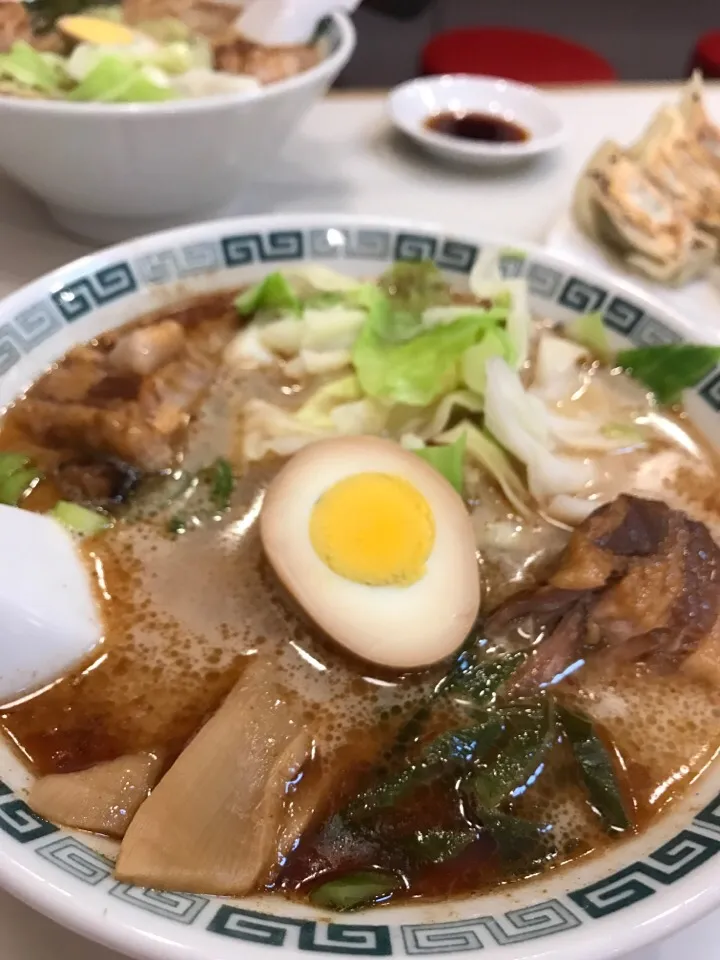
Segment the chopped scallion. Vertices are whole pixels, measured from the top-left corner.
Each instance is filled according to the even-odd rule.
[[[113,521],[107,516],[98,512],[67,501],[59,500],[48,513],[71,531],[83,535],[94,535],[111,526]]]
[[[385,871],[366,870],[348,874],[326,882],[311,892],[309,899],[313,906],[340,911],[347,911],[369,906],[387,898],[406,886],[398,875]]]

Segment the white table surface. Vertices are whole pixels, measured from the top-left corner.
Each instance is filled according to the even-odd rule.
[[[641,86],[554,92],[550,96],[568,124],[569,140],[564,150],[522,169],[492,172],[460,169],[430,160],[389,130],[382,96],[343,94],[319,104],[303,123],[300,133],[253,188],[240,196],[228,213],[254,213],[300,211],[331,212],[335,211],[402,216],[439,221],[458,231],[540,243],[567,203],[569,190],[580,167],[598,141],[610,136],[621,141],[633,139],[655,108],[675,95],[671,86]],[[0,176],[0,296],[92,249],[61,235],[49,221],[40,205]],[[118,955],[65,931],[0,892],[0,960],[120,960]],[[720,911],[665,942],[638,951],[626,960],[717,960],[720,955]],[[707,95],[715,114],[720,117],[720,89],[719,85]]]

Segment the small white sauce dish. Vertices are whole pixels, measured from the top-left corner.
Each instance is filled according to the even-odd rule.
[[[498,78],[460,75],[448,75],[413,80],[395,88],[389,95],[389,111],[395,126],[430,152],[444,159],[483,166],[493,166],[517,162],[556,149],[565,140],[565,129],[562,119],[540,92],[532,86]],[[483,114],[525,128],[529,138],[518,142],[499,142],[467,139],[436,132],[426,126],[431,117],[450,112],[456,115]]]

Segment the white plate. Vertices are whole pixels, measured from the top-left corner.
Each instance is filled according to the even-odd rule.
[[[498,78],[447,75],[414,80],[395,88],[389,96],[390,115],[396,126],[430,152],[443,158],[485,166],[493,166],[521,161],[557,148],[563,141],[565,134],[563,121],[540,92],[531,86]],[[430,117],[445,112],[464,114],[475,112],[490,115],[518,124],[530,133],[528,141],[514,143],[494,143],[458,139],[428,130],[425,124]]]

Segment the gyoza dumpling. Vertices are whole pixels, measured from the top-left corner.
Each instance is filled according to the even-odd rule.
[[[630,268],[665,283],[682,284],[708,270],[717,252],[717,240],[696,227],[680,203],[654,183],[638,163],[613,142],[605,142],[590,160],[576,187],[573,209],[578,224],[587,235]]]
[[[695,222],[711,228],[720,228],[720,179],[713,172],[699,165],[689,149],[686,124],[676,107],[666,107],[659,111],[640,140],[627,150],[627,156],[636,162],[649,179],[665,194],[672,198],[688,217]]]
[[[667,107],[659,112],[639,142],[628,150],[628,155],[637,161],[649,178],[664,192],[673,198],[697,226],[716,235],[720,235],[720,166],[703,143],[712,144],[720,151],[720,133],[705,116],[698,80],[694,79],[687,88],[681,108]]]
[[[695,71],[690,80],[684,88],[678,110],[686,128],[688,139],[693,143],[700,147],[716,170],[720,171],[720,128],[712,122],[706,111],[704,102],[702,76],[699,71]]]

